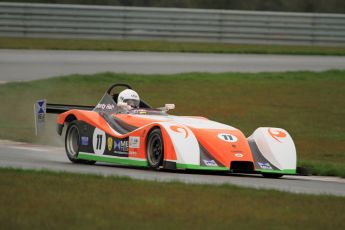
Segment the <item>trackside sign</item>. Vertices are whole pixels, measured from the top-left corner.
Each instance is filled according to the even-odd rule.
[[[34,105],[35,123],[35,131],[36,135],[40,134],[40,133],[44,132],[45,127],[46,111],[46,100],[44,99],[40,100],[38,100]]]

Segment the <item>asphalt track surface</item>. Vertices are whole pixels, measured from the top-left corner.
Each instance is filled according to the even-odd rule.
[[[165,181],[163,182],[178,181],[190,184],[229,184],[246,187],[265,189],[271,189],[295,193],[316,194],[324,194],[341,196],[345,196],[345,179],[330,177],[300,176],[284,176],[280,179],[270,179],[264,178],[260,175],[243,175],[210,173],[175,171],[176,172],[157,171],[141,168],[135,168],[131,167],[98,163],[95,165],[83,165],[70,163],[67,158],[63,147],[52,147],[0,140],[0,167],[5,167],[40,170],[48,170],[60,172],[66,172],[86,174],[94,174],[106,176],[123,176],[142,180]]]
[[[59,51],[15,50],[0,50],[0,83],[12,81],[27,81],[75,73],[84,74],[90,74],[107,71],[146,74],[171,74],[185,72],[260,72],[283,71],[297,71],[302,70],[321,71],[331,69],[345,69],[345,57],[319,56],[269,55],[208,54],[174,53],[130,52]],[[259,175],[229,175],[209,173],[183,172],[175,172],[157,171],[98,163],[92,166],[86,165],[77,165],[69,162],[62,147],[52,147],[5,141],[0,140],[0,167],[7,167],[28,169],[61,171],[109,176],[126,176],[136,179],[162,181],[180,181],[185,183],[206,184],[231,184],[245,187],[271,189],[295,193],[318,194],[325,194],[341,196],[345,196],[345,179],[330,177],[321,177],[285,176],[280,179],[266,179]]]
[[[176,53],[134,52],[87,51],[62,51],[40,50],[12,50],[0,49],[0,82],[19,81],[25,81],[77,73],[80,74],[90,74],[109,71],[116,72],[146,74],[172,74],[186,72],[254,72],[299,71],[303,70],[318,71],[322,71],[332,69],[345,69],[345,57],[337,56],[315,56],[293,55],[262,55],[240,54],[210,54]]]

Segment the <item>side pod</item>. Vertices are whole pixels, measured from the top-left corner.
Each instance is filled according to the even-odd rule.
[[[255,164],[256,171],[264,173],[294,174],[296,173],[296,163],[297,165],[296,149],[293,141],[291,137],[288,132],[283,129],[279,128],[274,128],[262,127],[255,130],[253,134],[247,138],[249,144],[252,152]]]

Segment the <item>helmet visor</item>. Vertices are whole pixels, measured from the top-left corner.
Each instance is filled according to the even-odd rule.
[[[139,108],[140,101],[139,100],[129,99],[125,99],[124,102],[128,104],[130,106],[134,108]]]

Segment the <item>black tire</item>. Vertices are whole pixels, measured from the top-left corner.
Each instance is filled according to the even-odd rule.
[[[147,139],[146,151],[147,155],[147,160],[150,168],[154,169],[158,169],[163,165],[164,153],[164,144],[161,132],[162,131],[158,128],[154,128],[150,133]]]
[[[283,174],[275,173],[262,173],[262,175],[266,178],[279,178],[283,176]]]
[[[97,161],[93,161],[78,159],[80,140],[80,134],[78,125],[78,121],[74,121],[69,124],[69,125],[66,132],[65,139],[65,146],[66,154],[69,160],[74,163],[93,164]]]

